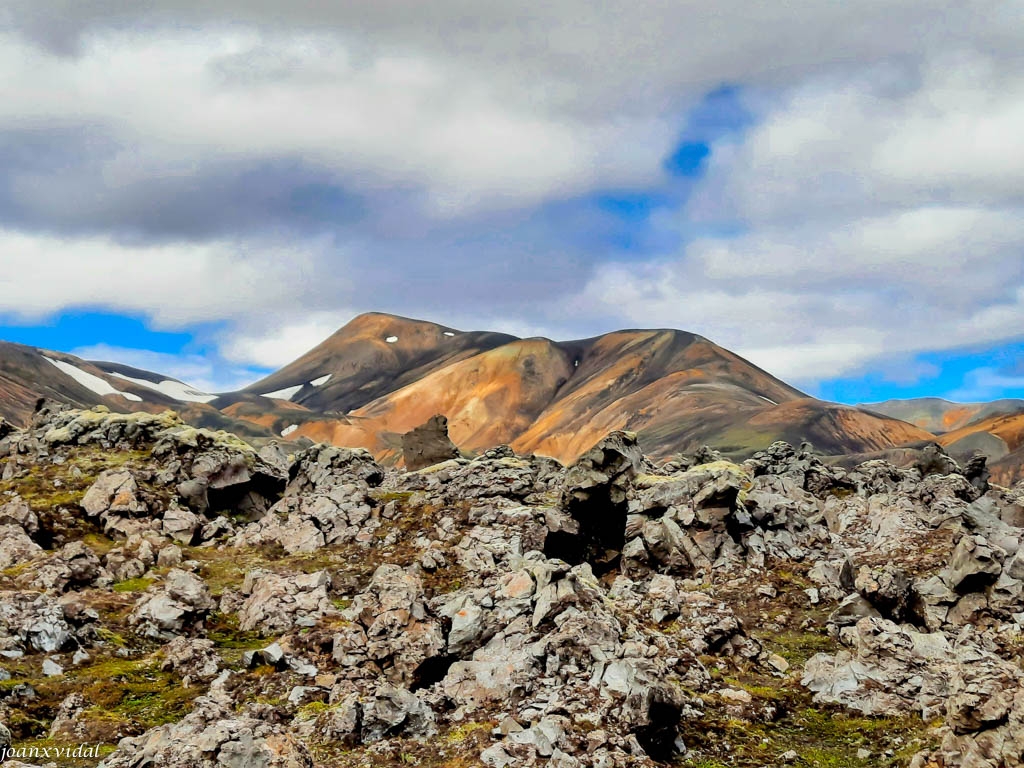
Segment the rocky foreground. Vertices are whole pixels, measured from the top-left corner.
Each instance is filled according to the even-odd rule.
[[[0,749],[99,744],[107,768],[175,767],[296,768],[311,766],[653,766],[912,766],[916,768],[1005,768],[1024,765],[1024,549],[1024,489],[989,488],[982,462],[962,470],[944,456],[905,471],[879,460],[842,470],[780,442],[738,466],[708,453],[655,465],[641,456],[632,434],[614,432],[571,467],[502,448],[405,473],[383,469],[364,451],[316,446],[287,457],[273,445],[258,452],[233,436],[185,427],[172,413],[127,415],[44,406],[25,431],[0,427]]]

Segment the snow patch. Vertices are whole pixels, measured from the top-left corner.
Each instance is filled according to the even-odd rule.
[[[442,333],[446,336],[449,337],[454,337],[456,334],[452,332],[447,331]]]
[[[71,364],[64,361],[52,359],[44,356],[44,358],[64,373],[89,390],[101,396],[114,395],[119,395],[130,401],[141,402],[142,398],[132,393],[123,392],[115,388],[108,382],[100,377],[85,371]]]
[[[286,437],[291,434],[298,430],[298,425],[292,424],[287,427],[280,432],[281,437]]]
[[[325,384],[332,378],[332,374],[328,374],[313,380],[309,383],[313,386],[319,387]]]
[[[179,381],[167,379],[157,382],[127,376],[120,373],[109,374],[137,385],[157,391],[175,400],[183,402],[191,402],[208,403],[215,400],[218,396],[197,390]]]
[[[764,396],[759,396],[760,398],[773,405],[777,405],[779,404],[775,401],[770,399]]]
[[[389,336],[384,340],[388,343],[395,343],[399,340],[397,336]]]
[[[297,392],[303,388],[304,384],[297,385],[266,393],[261,393],[263,397],[275,399],[290,400]]]

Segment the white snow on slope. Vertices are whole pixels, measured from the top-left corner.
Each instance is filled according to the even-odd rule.
[[[130,401],[142,402],[142,398],[132,393],[122,392],[113,387],[109,382],[95,375],[82,370],[75,366],[64,361],[52,359],[44,356],[44,358],[64,373],[89,390],[101,396],[112,395],[119,395]]]
[[[280,432],[281,437],[286,437],[294,432],[298,429],[298,425],[292,424],[287,427]]]
[[[261,396],[276,399],[289,400],[305,385],[303,384],[293,386],[267,393],[262,393]]]
[[[773,405],[777,405],[779,404],[775,401],[770,399],[764,396],[759,396],[760,398]]]
[[[110,375],[129,381],[137,385],[152,389],[180,402],[191,402],[208,403],[217,398],[217,396],[199,391],[181,382],[169,379],[157,382],[131,377],[118,373],[111,373]]]
[[[332,378],[332,374],[327,374],[327,375],[320,377],[309,382],[311,385],[319,387],[325,384]]]
[[[444,335],[448,337],[454,337],[455,335],[455,333],[447,331],[443,333],[445,334]]]
[[[399,340],[397,336],[389,336],[384,340],[388,343],[395,343]]]

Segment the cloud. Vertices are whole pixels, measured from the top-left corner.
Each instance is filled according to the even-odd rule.
[[[441,59],[388,51],[360,60],[343,37],[307,33],[277,34],[239,27],[193,33],[165,31],[145,36],[107,30],[88,35],[77,57],[60,57],[11,36],[0,38],[0,71],[11,86],[0,108],[0,129],[61,125],[100,126],[121,149],[102,165],[105,186],[124,187],[158,171],[170,176],[188,176],[214,156],[240,163],[290,157],[345,178],[348,185],[365,191],[408,184],[424,190],[424,202],[436,213],[445,215],[481,205],[508,205],[579,191],[593,183],[636,183],[650,180],[672,135],[668,123],[657,115],[620,116],[584,121],[557,109],[537,109],[506,99],[477,72]],[[627,134],[636,140],[627,144],[620,140]]]
[[[950,393],[949,399],[959,402],[975,402],[1007,397],[1024,397],[1024,376],[1009,375],[995,368],[989,367],[983,367],[971,371],[966,374],[960,388]]]
[[[592,317],[613,316],[623,322],[681,327],[701,333],[782,377],[806,383],[864,372],[868,366],[916,353],[995,343],[1023,335],[1024,321],[1024,229],[1019,216],[965,209],[924,209],[878,217],[815,221],[799,227],[761,229],[739,237],[699,239],[673,256],[642,265],[621,263],[604,264],[573,302],[578,312]]]
[[[11,0],[0,14],[0,75],[7,86],[0,114],[0,312],[35,319],[83,305],[142,315],[159,327],[197,329],[226,366],[279,365],[306,351],[356,312],[375,308],[459,325],[562,337],[589,335],[623,325],[685,327],[745,354],[768,370],[804,384],[881,367],[882,376],[903,381],[922,352],[997,343],[1019,336],[1024,308],[1024,65],[1021,30],[1008,3],[891,1],[864,3],[635,2],[467,4],[461,1],[355,3],[247,1]],[[666,160],[691,141],[700,147],[685,187],[666,170]],[[595,199],[658,200],[632,221]]]
[[[259,365],[268,368],[279,368],[291,362],[323,341],[349,320],[356,313],[349,311],[311,313],[277,326],[256,326],[234,331],[221,344],[221,352],[227,360],[238,363]]]
[[[282,243],[233,241],[212,241],[200,243],[126,244],[107,237],[66,238],[28,234],[0,229],[0,247],[4,268],[0,273],[0,312],[20,317],[41,319],[67,308],[104,308],[147,316],[159,327],[174,328],[253,315],[267,317],[275,305],[298,299],[312,263],[324,263],[325,242]]]

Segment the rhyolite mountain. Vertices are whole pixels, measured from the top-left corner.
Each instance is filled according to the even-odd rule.
[[[907,421],[936,435],[936,440],[955,458],[962,460],[976,453],[982,453],[988,457],[993,479],[1002,484],[1010,485],[1024,478],[1024,399],[1003,399],[985,403],[957,403],[937,398],[920,398],[863,405],[862,408]]]
[[[935,439],[930,431],[885,414],[816,400],[702,336],[671,329],[623,330],[587,339],[562,342],[490,332],[468,332],[442,325],[380,313],[361,314],[299,359],[241,391],[223,394],[203,393],[169,377],[108,362],[84,361],[69,355],[12,344],[0,344],[0,414],[16,424],[26,424],[39,397],[55,398],[78,407],[100,404],[122,411],[177,409],[190,424],[225,428],[253,439],[308,440],[368,448],[380,461],[400,460],[402,435],[439,413],[447,417],[452,440],[467,452],[507,443],[517,450],[571,462],[612,429],[637,431],[643,450],[656,457],[710,446],[738,457],[781,440],[811,442],[820,453],[833,454],[869,452]]]

